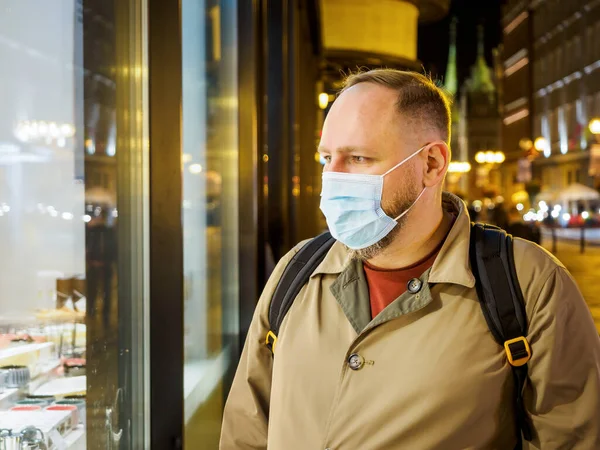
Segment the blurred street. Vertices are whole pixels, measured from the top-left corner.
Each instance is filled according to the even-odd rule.
[[[587,248],[583,256],[580,252],[579,243],[559,239],[557,247],[556,257],[565,265],[575,278],[580,288],[594,318],[598,330],[600,333],[600,291],[597,283],[600,270],[600,248],[591,246]],[[551,240],[544,237],[542,244],[546,249],[551,250]]]

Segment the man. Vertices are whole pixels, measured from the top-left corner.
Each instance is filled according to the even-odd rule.
[[[426,76],[392,70],[377,70],[350,76],[346,86],[328,113],[319,150],[325,159],[321,208],[337,241],[293,303],[282,324],[274,356],[265,344],[271,296],[285,268],[302,243],[279,262],[259,301],[224,414],[221,449],[334,450],[433,449],[513,449],[517,442],[512,373],[504,350],[494,341],[481,310],[469,261],[470,222],[462,201],[441,191],[450,158],[450,110],[443,93]],[[549,254],[532,243],[516,239],[514,258],[526,304],[532,355],[524,396],[534,439],[523,448],[552,449],[565,448],[600,449],[600,340],[580,292],[564,267]]]

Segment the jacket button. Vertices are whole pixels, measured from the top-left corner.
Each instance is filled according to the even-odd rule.
[[[417,278],[413,278],[408,282],[407,287],[408,291],[413,294],[415,294],[419,292],[422,288],[422,284],[423,284],[421,280]]]
[[[349,367],[353,370],[359,370],[363,367],[364,363],[364,358],[358,354],[352,354],[348,359],[348,363]]]

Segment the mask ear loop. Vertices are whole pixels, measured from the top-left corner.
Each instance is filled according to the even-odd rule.
[[[382,175],[380,176],[384,177],[405,163],[425,149],[427,147],[433,144],[426,144],[426,145],[422,147],[409,156],[387,171]]]
[[[404,212],[394,219],[394,221],[397,221],[407,214],[419,200],[423,195],[427,189],[427,187],[424,187],[420,194],[418,196],[408,209],[407,208]]]

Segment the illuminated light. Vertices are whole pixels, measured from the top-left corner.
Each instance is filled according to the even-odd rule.
[[[460,162],[456,161],[458,162],[450,162],[448,169],[449,174],[450,173],[467,173],[471,171],[471,164],[467,162]]]
[[[549,147],[548,142],[544,137],[538,137],[534,142],[534,148],[539,152],[545,151]]]
[[[475,159],[477,163],[482,164],[486,162],[486,156],[484,152],[479,152],[475,155]]]
[[[56,123],[53,122],[49,124],[49,133],[50,137],[54,138],[58,138],[60,135],[59,129]]]
[[[522,68],[529,64],[529,59],[526,57],[524,57],[505,70],[505,76],[507,77],[513,74]]]
[[[95,154],[96,150],[94,140],[91,138],[89,138],[85,140],[85,146],[87,153],[91,155]]]
[[[42,121],[42,122],[39,123],[39,131],[40,135],[45,136],[47,136],[49,132],[49,128],[47,123]]]
[[[560,213],[559,211],[555,210],[553,210],[551,214],[552,217],[556,219],[559,217]]]
[[[499,151],[494,154],[495,160],[494,162],[498,163],[502,163],[504,162],[506,158],[503,152]]]
[[[569,221],[571,219],[571,215],[569,213],[565,213],[566,214],[563,214],[562,218],[564,219],[562,220]]]
[[[544,212],[540,211],[538,211],[536,215],[536,218],[538,222],[542,222],[543,221],[545,217]]]
[[[65,220],[71,220],[75,217],[74,216],[72,213],[64,212],[66,213],[62,213],[62,218]]]
[[[329,96],[328,94],[323,92],[324,93],[320,93],[318,97],[318,103],[320,108],[324,110],[325,109],[326,109],[329,104]]]
[[[300,193],[300,188],[298,187],[294,187],[292,190],[292,195],[295,197],[299,197]]]
[[[262,158],[263,162],[267,163],[269,160],[269,156],[266,154],[264,154]]]
[[[67,147],[66,146],[66,139],[63,137],[59,137],[57,141],[57,146],[61,148]]]
[[[189,167],[189,172],[193,174],[199,174],[203,171],[203,167],[199,164],[191,164]]]
[[[11,209],[9,205],[4,204],[2,208],[3,211],[7,213],[10,212]]]
[[[89,223],[91,220],[92,219],[91,216],[86,214],[86,215],[83,216],[83,221],[87,223]]]
[[[192,202],[189,200],[183,200],[182,204],[182,208],[188,210],[192,208]]]
[[[585,211],[584,211],[581,215],[584,220],[590,219],[588,218],[590,217],[589,212]]]
[[[522,150],[527,151],[531,150],[531,148],[533,148],[534,143],[530,140],[532,139],[524,138],[519,141],[519,146]]]
[[[115,209],[112,211],[112,215],[114,218],[118,218],[118,211],[119,210]]]
[[[183,163],[188,163],[192,161],[192,155],[190,154],[184,153],[186,154],[183,154],[181,159]]]
[[[525,11],[520,14],[507,25],[504,29],[505,34],[509,34],[510,33],[520,25],[523,21],[529,17],[529,12]]]
[[[539,204],[540,209],[545,212],[549,210],[549,208],[546,202],[544,201],[540,201]]]
[[[529,110],[527,109],[523,109],[519,111],[504,118],[503,121],[505,125],[509,125],[516,122],[529,116]]]
[[[516,207],[518,211],[523,211],[524,207],[525,206],[521,203],[519,203]]]
[[[321,154],[319,152],[315,152],[314,157],[315,162],[320,163],[321,161]]]
[[[68,124],[64,124],[60,126],[60,131],[62,135],[63,136],[69,138],[74,136],[75,134],[75,129],[72,125]]]
[[[596,134],[594,135],[600,134],[600,119],[596,118],[592,120],[591,120],[589,124],[589,129],[591,133]]]
[[[554,211],[555,210],[559,212],[562,210],[562,206],[560,205],[555,205],[554,207]]]
[[[50,210],[49,213],[51,217],[56,217],[58,216],[58,212],[57,211],[53,209],[54,210]]]

